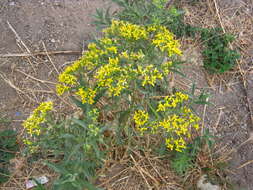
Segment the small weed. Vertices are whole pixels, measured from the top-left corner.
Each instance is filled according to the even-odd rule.
[[[236,64],[236,60],[239,59],[240,56],[238,52],[229,48],[229,43],[233,41],[234,39],[233,35],[228,34],[224,34],[221,28],[217,28],[213,29],[202,29],[201,32],[201,39],[205,47],[205,48],[202,52],[202,53],[204,57],[204,67],[208,70],[213,73],[223,73],[226,71],[230,70]]]
[[[11,120],[5,116],[4,116],[0,114],[0,126],[6,126],[10,124],[11,122]]]
[[[0,132],[0,167],[1,165],[0,172],[0,183],[6,182],[7,181],[9,177],[9,173],[8,169],[9,163],[10,160],[15,157],[15,155],[19,148],[18,149],[18,145],[16,141],[16,132],[12,130],[5,130]]]
[[[206,145],[211,149],[214,143],[214,137],[211,135],[210,135],[208,130],[206,130],[203,136],[198,136],[194,139],[192,143],[188,144],[188,147],[182,152],[175,152],[174,158],[172,160],[172,167],[179,175],[183,175],[190,169],[195,167],[196,165],[196,161],[198,154],[203,148]]]

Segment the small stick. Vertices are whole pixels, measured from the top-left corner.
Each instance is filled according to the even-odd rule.
[[[17,39],[17,41],[21,43],[25,48],[27,52],[31,53],[31,51],[29,49],[22,40],[18,34],[9,22],[7,20],[7,23],[9,27],[15,35]]]
[[[253,131],[253,114],[252,105],[248,95],[248,91],[247,89],[249,88],[246,81],[245,76],[245,74],[242,69],[239,62],[237,61],[238,66],[239,68],[240,74],[242,78],[243,85],[244,91],[246,98],[248,110],[250,114],[251,127],[248,128],[250,129],[248,130]]]
[[[76,55],[80,55],[83,53],[80,51],[52,51],[50,52],[41,52],[25,53],[18,53],[4,54],[0,54],[0,58],[4,58],[19,57],[24,57],[43,56],[54,55],[65,54]]]
[[[38,79],[22,71],[17,69],[16,71],[17,71],[32,79],[42,83],[45,83],[52,84],[56,85],[57,83],[49,81],[45,81],[45,80]]]
[[[228,154],[229,155],[234,152],[237,152],[239,149],[240,148],[244,145],[248,143],[249,142],[253,142],[253,133],[252,131],[249,135],[249,138],[236,147],[231,150]]]
[[[153,165],[148,157],[147,158],[147,159],[152,168],[153,168],[160,178],[160,180],[161,178],[163,182],[168,183],[166,181],[162,176]],[[144,152],[144,154],[145,154],[145,153]]]
[[[219,124],[221,117],[221,116],[223,113],[222,109],[219,109],[219,113],[218,118],[217,120],[214,128],[217,133],[217,128]]]
[[[36,103],[38,102],[29,96],[16,86],[8,79],[7,80],[7,76],[6,78],[3,74],[0,73],[0,76],[7,84],[18,92],[29,98],[32,102],[36,102]]]
[[[144,175],[142,169],[141,171],[142,168],[138,166],[137,162],[135,160],[131,154],[130,155],[131,158],[135,164],[135,168],[136,167],[138,172],[139,172],[146,183],[148,187],[148,189],[152,189],[150,185]]]
[[[212,0],[214,1],[216,11],[220,24],[223,31],[224,34],[226,32],[222,22],[221,19],[218,8],[216,0]]]
[[[205,122],[205,118],[207,106],[207,104],[205,104],[204,107],[202,119],[202,122],[201,135],[205,134],[204,133],[204,128]],[[208,101],[209,97],[208,99],[207,97],[207,103]]]
[[[97,185],[100,187],[104,186],[105,185],[111,181],[115,178],[119,176],[129,168],[125,168],[125,169],[121,171],[106,181],[101,184]]]
[[[47,56],[50,62],[53,66],[55,70],[58,75],[60,74],[58,70],[52,60],[50,56],[49,55],[44,42],[43,41],[43,45]]]
[[[250,161],[249,161],[243,164],[236,169],[238,169],[242,168],[252,163],[253,163],[253,160],[252,160]]]

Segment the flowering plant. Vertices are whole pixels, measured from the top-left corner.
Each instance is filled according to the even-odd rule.
[[[198,129],[199,117],[194,114],[190,108],[194,98],[191,94],[187,94],[169,86],[169,77],[178,70],[180,62],[178,58],[181,54],[178,41],[174,39],[174,35],[163,26],[154,24],[145,26],[133,24],[125,21],[113,20],[111,26],[103,30],[104,37],[88,45],[88,49],[79,60],[70,65],[59,75],[56,90],[58,95],[68,94],[83,112],[79,118],[72,117],[65,119],[61,122],[46,120],[48,112],[53,109],[51,102],[42,103],[23,124],[30,136],[25,141],[35,152],[39,147],[41,151],[52,152],[56,157],[63,156],[61,164],[47,164],[62,174],[56,184],[64,185],[64,187],[82,189],[82,187],[91,187],[89,182],[95,175],[95,170],[101,166],[109,146],[115,138],[125,136],[129,142],[133,134],[142,135],[146,133],[160,135],[168,150],[175,150],[179,152],[187,148],[186,144],[191,137],[192,128]],[[105,133],[108,129],[116,133],[110,134],[110,139]],[[128,131],[134,131],[131,135]]]
[[[79,96],[83,103],[93,104],[98,91],[105,90],[107,95],[111,97],[122,95],[128,91],[135,92],[135,86],[141,84],[142,88],[146,90],[150,86],[154,86],[166,79],[170,69],[175,69],[177,64],[176,59],[176,55],[181,55],[181,51],[179,49],[179,44],[177,40],[173,39],[173,34],[168,31],[165,27],[154,25],[147,27],[136,25],[126,22],[114,20],[111,26],[103,31],[106,36],[95,43],[91,43],[88,45],[88,49],[81,58],[73,64],[67,67],[59,76],[60,85],[57,85],[57,93],[61,96],[64,92],[69,91],[73,94]]]
[[[170,150],[174,150],[181,151],[182,148],[186,148],[184,139],[190,137],[191,127],[198,128],[198,124],[199,118],[193,114],[185,102],[189,100],[189,96],[181,92],[171,93],[173,89],[169,89],[169,83],[168,76],[176,70],[178,66],[178,57],[181,53],[178,41],[174,39],[174,35],[164,27],[157,25],[143,26],[132,24],[128,22],[113,20],[111,26],[103,30],[105,37],[88,45],[88,49],[80,59],[65,69],[59,76],[59,83],[57,86],[57,94],[61,95],[65,92],[71,94],[76,101],[83,105],[88,105],[95,108],[103,97],[108,102],[101,109],[105,116],[108,111],[113,112],[113,116],[112,120],[122,119],[122,113],[127,113],[128,118],[132,118],[131,115],[138,130],[142,132],[147,131],[152,128],[152,133],[159,133],[161,128],[166,132],[165,139],[165,143]],[[168,94],[164,99],[159,102],[154,97],[163,95]],[[131,125],[131,121],[127,120],[125,123],[119,122],[119,126]],[[153,104],[157,106],[156,111],[153,107]],[[149,114],[151,118],[156,117],[149,121]],[[145,109],[146,111],[140,110],[139,108]]]

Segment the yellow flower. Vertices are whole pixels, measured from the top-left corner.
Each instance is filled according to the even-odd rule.
[[[158,68],[154,68],[154,65],[149,65],[144,68],[142,66],[138,66],[138,70],[139,74],[141,74],[142,79],[143,77],[142,86],[144,86],[148,84],[152,85],[153,86],[154,86],[157,80],[158,79],[162,80],[162,74],[156,69]]]
[[[133,52],[130,53],[130,58],[134,60],[139,60],[144,58],[146,56],[144,54],[140,49],[137,53]]]
[[[112,23],[112,25],[108,28],[102,31],[108,35],[119,36],[126,39],[131,40],[147,39],[148,35],[147,31],[146,31],[145,27],[129,23],[129,22],[113,20]]]
[[[168,61],[168,62],[163,63],[161,66],[164,74],[168,74],[170,71],[171,66],[172,68],[173,62],[172,61]]]
[[[76,72],[82,65],[80,61],[81,60],[78,60],[76,61],[72,64],[66,67],[63,73],[70,74]]]
[[[62,73],[58,76],[58,81],[65,84],[71,85],[75,85],[77,84],[77,80],[76,76],[72,75],[73,74],[68,74],[64,72]]]
[[[108,38],[104,38],[100,39],[100,42],[104,45],[112,45],[113,41],[112,39]]]
[[[57,95],[61,96],[63,94],[71,88],[65,85],[59,84],[57,84],[56,87],[56,91]]]
[[[125,52],[121,52],[120,57],[122,58],[129,59],[130,57],[127,51],[123,51]]]
[[[99,127],[95,126],[94,124],[90,124],[89,126],[88,124],[88,129],[90,130],[88,130],[90,135],[94,136],[98,136],[99,134]]]
[[[148,32],[153,32],[157,30],[157,26],[155,25],[150,25],[152,26],[148,26],[147,29]]]
[[[181,152],[183,151],[181,150],[186,148],[186,144],[185,140],[181,137],[180,138],[175,140],[174,142],[175,146],[175,150],[179,152]]]
[[[170,137],[171,138],[166,138],[165,141],[165,143],[168,149],[173,150],[175,150],[179,152],[182,152],[183,149],[186,149],[186,144],[185,140],[181,137],[177,139]]]
[[[106,50],[108,50],[108,51],[113,53],[116,54],[117,52],[117,47],[113,46],[109,47],[107,47]]]
[[[79,88],[77,92],[75,94],[81,97],[81,100],[83,104],[87,103],[92,104],[94,103],[94,99],[96,95],[96,90],[94,90],[90,88],[89,88],[86,90],[83,89],[85,88]]]
[[[133,118],[137,127],[140,127],[144,125],[148,121],[149,117],[148,113],[144,112],[146,111],[140,110],[136,110],[138,111],[135,111]]]
[[[35,153],[38,149],[39,147],[35,145],[34,144],[31,140],[27,139],[25,139],[24,138],[23,143],[29,147],[29,151],[32,153]]]
[[[109,95],[112,96],[119,96],[122,90],[128,87],[127,77],[128,77],[126,69],[125,69],[119,65],[119,57],[113,58],[110,57],[108,61],[109,63],[102,66],[97,70],[95,77],[97,80],[97,82],[98,86],[103,87],[107,87],[109,92]]]
[[[113,82],[112,76],[121,71],[121,69],[118,65],[119,59],[117,58],[109,58],[109,64],[104,65],[98,69],[96,73],[95,78],[98,79],[98,85],[104,87],[111,87],[111,83]]]
[[[166,138],[165,141],[165,143],[168,149],[173,150],[174,148],[174,142],[173,138]]]
[[[88,49],[91,50],[97,49],[97,45],[94,43],[89,43],[88,45]]]
[[[154,39],[152,39],[152,44],[153,44],[163,52],[167,52],[167,55],[170,57],[175,54],[179,55],[183,54],[182,53],[179,48],[180,45],[178,41],[176,40],[174,40],[174,36],[170,31],[165,28],[167,27],[162,26],[158,26],[154,27],[153,25],[154,28],[150,28],[148,29],[153,31],[155,27],[156,28],[155,33],[156,33]]]
[[[128,86],[127,82],[125,78],[119,78],[117,82],[116,81],[116,86],[114,87],[109,88],[109,90],[110,94],[115,96],[119,96],[122,90],[128,87]]]
[[[40,125],[46,121],[47,112],[53,109],[53,103],[51,102],[44,102],[40,104],[27,119],[23,122],[23,126],[27,131],[28,134],[33,135],[40,135],[41,130],[40,129]]]
[[[118,57],[114,58],[109,57],[109,64],[114,65],[118,65],[119,63],[119,58]]]
[[[184,94],[181,92],[176,92],[176,93],[170,96],[166,96],[165,98],[165,102],[164,103],[160,102],[159,103],[157,111],[159,112],[160,111],[166,111],[166,108],[176,108],[178,104],[183,103],[183,102],[188,100],[189,96],[185,94]]]

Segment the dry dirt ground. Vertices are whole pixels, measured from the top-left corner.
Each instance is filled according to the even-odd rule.
[[[10,118],[12,122],[10,127],[22,132],[21,122],[39,102],[50,99],[60,103],[56,105],[64,112],[69,112],[73,110],[67,101],[54,95],[54,83],[59,72],[68,64],[76,60],[89,41],[97,34],[95,26],[91,24],[92,20],[91,15],[95,13],[95,9],[110,6],[109,0],[9,0],[0,0],[0,54],[39,52],[66,51],[72,51],[57,55],[31,56],[4,58],[0,58],[0,115]],[[222,0],[216,1],[208,0],[191,6],[185,1],[181,1],[186,11],[186,21],[191,24],[206,27],[221,26],[227,31],[236,35],[237,39],[233,46],[241,50],[242,57],[236,69],[221,76],[208,75],[202,68],[202,58],[200,52],[201,44],[186,39],[182,41],[187,63],[184,69],[190,80],[182,79],[175,80],[178,84],[185,88],[189,87],[190,82],[195,81],[199,87],[204,89],[211,94],[210,101],[214,104],[201,110],[204,120],[204,126],[212,131],[223,145],[224,149],[229,150],[236,149],[231,155],[231,164],[229,177],[238,186],[238,190],[253,190],[253,142],[249,141],[241,146],[240,145],[248,139],[253,128],[253,124],[250,118],[253,102],[253,28],[253,0]],[[138,185],[133,189],[138,189]],[[11,188],[7,186],[6,190]]]
[[[1,54],[14,53],[21,53],[46,51],[61,50],[70,50],[75,52],[68,54],[63,54],[53,57],[43,56],[14,58],[8,59],[2,58],[0,64],[1,73],[0,82],[0,89],[1,93],[0,98],[1,113],[17,122],[26,117],[32,107],[40,101],[50,99],[58,99],[53,94],[54,88],[54,84],[57,74],[61,71],[64,66],[71,63],[71,61],[76,60],[89,41],[96,35],[95,27],[91,24],[92,20],[92,16],[95,12],[96,8],[108,7],[111,2],[102,0],[78,0],[74,1],[70,0],[40,0],[36,1],[30,0],[15,0],[11,1],[7,0],[3,0],[0,4],[0,50]]]

